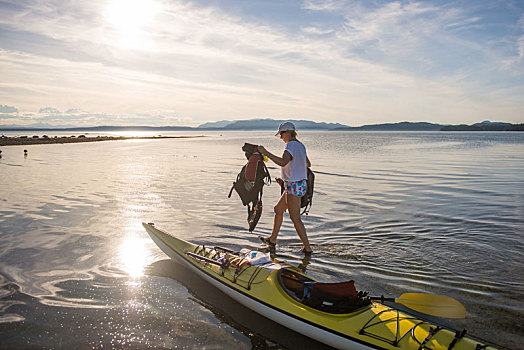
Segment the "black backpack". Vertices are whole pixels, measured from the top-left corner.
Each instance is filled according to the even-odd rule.
[[[310,209],[312,205],[312,200],[314,191],[314,187],[315,175],[310,168],[307,168],[307,185],[306,194],[302,197],[301,198],[301,208],[305,208],[304,209],[301,214],[304,214],[308,215]]]
[[[314,187],[315,175],[310,168],[307,168],[307,187],[305,195],[301,199],[301,208],[304,208],[301,214],[306,214],[307,216],[312,205],[312,200],[314,191]],[[278,178],[277,181],[281,188],[281,195],[285,191],[284,182],[282,179]]]
[[[264,162],[262,156],[257,165],[255,181],[250,181],[246,179],[245,173],[247,164],[243,166],[235,181],[234,181],[228,196],[230,198],[234,189],[237,192],[244,206],[247,206],[248,216],[247,220],[249,225],[249,231],[252,232],[256,226],[260,218],[262,211],[262,202],[263,186],[266,184],[270,184],[271,180],[269,172]],[[257,146],[251,144],[245,143],[242,149],[245,153],[246,158],[249,160],[255,152]]]

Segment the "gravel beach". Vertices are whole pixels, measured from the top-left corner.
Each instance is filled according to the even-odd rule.
[[[205,137],[203,136],[162,136],[140,137],[118,136],[105,136],[89,137],[82,135],[79,136],[58,136],[50,137],[42,136],[44,137],[31,136],[33,137],[25,136],[10,137],[4,136],[0,137],[0,146],[26,145],[49,144],[56,144],[88,142],[108,141],[123,140],[153,139],[189,138],[200,137]]]

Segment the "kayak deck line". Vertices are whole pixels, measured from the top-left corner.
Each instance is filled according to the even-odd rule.
[[[221,263],[216,260],[211,259],[204,256],[199,255],[194,253],[188,252],[185,253],[185,254],[202,262],[206,262],[214,264],[220,266],[222,266],[222,263]]]
[[[415,336],[414,332],[415,328],[424,323],[426,323],[425,321],[419,320],[412,316],[408,315],[400,314],[399,310],[387,309],[383,310],[369,319],[367,323],[359,330],[359,334],[366,335],[389,343],[395,347],[404,337],[410,333],[413,339],[418,342],[417,338]],[[396,329],[394,339],[389,339],[384,337],[379,334],[376,334],[366,330],[382,323],[388,322],[393,320],[396,322]],[[412,327],[406,331],[403,335],[399,337],[400,333],[400,322],[403,320],[413,320],[417,323]],[[396,314],[391,318],[383,320],[380,319],[380,316],[385,313],[389,313],[392,312]],[[375,320],[375,323],[371,323]]]
[[[233,259],[229,260],[231,257],[231,253],[222,254],[219,259],[215,259],[218,253],[215,246],[213,249],[209,249],[204,246],[197,246],[193,252],[186,252],[185,254],[195,259],[205,263],[210,263],[220,267],[220,275],[240,287],[250,290],[253,283],[264,268],[263,265],[252,265],[246,260],[239,256],[235,256]],[[248,280],[245,286],[237,282],[239,277],[247,271],[251,267],[255,268]],[[224,275],[230,266],[235,266],[236,268],[231,280]]]
[[[316,307],[305,302],[303,286],[292,284],[301,280],[321,284],[292,265],[275,260],[264,265],[251,265],[241,253],[227,248],[198,245],[179,239],[149,224],[143,224],[147,231],[158,246],[174,260],[187,264],[204,279],[235,300],[254,311],[284,326],[292,329],[306,336],[336,348],[357,349],[448,349],[460,350],[493,349],[470,337],[465,337],[465,331],[459,332],[433,324],[373,300],[353,308],[345,306],[338,309],[331,307]],[[295,276],[295,280],[288,283],[284,281],[288,275]],[[358,294],[365,297],[368,293]]]

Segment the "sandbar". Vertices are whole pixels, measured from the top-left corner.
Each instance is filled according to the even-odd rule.
[[[18,136],[14,137],[2,136],[0,138],[0,146],[32,145],[43,144],[61,144],[70,143],[93,142],[106,141],[129,140],[169,139],[178,138],[187,138],[206,137],[202,135],[188,136],[102,136],[90,137],[83,135],[78,136],[68,136],[38,137]]]

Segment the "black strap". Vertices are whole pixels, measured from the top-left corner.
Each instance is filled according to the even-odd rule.
[[[307,179],[306,177],[307,187],[306,194],[308,201],[303,210],[301,214],[301,215],[306,214],[304,215],[308,215],[310,210],[312,206],[312,200],[314,191],[314,187],[315,175],[311,169],[307,167]],[[309,196],[308,192],[310,192],[311,190],[311,194]]]
[[[304,208],[301,214],[302,215],[308,215],[311,208],[311,199],[306,206]]]
[[[241,174],[240,172],[237,176],[236,181],[234,181],[232,186],[228,195],[228,198],[230,198],[234,189],[234,188],[236,184],[240,179],[240,174]]]
[[[263,163],[262,164],[264,168],[266,174],[265,179],[266,179],[265,183],[266,185],[270,185],[271,183],[271,177],[266,165],[263,159],[263,158],[259,161]]]
[[[452,350],[453,348],[459,340],[463,338],[466,334],[466,329],[461,330],[463,331],[456,331],[454,339],[453,339],[448,347],[448,350]]]
[[[439,326],[435,327],[437,328],[430,328],[429,332],[427,336],[424,340],[420,345],[418,349],[419,350],[423,350],[425,346],[434,335],[439,332],[442,328]]]
[[[235,183],[234,181],[233,184],[229,192],[228,197],[229,198],[230,198],[234,189]]]

